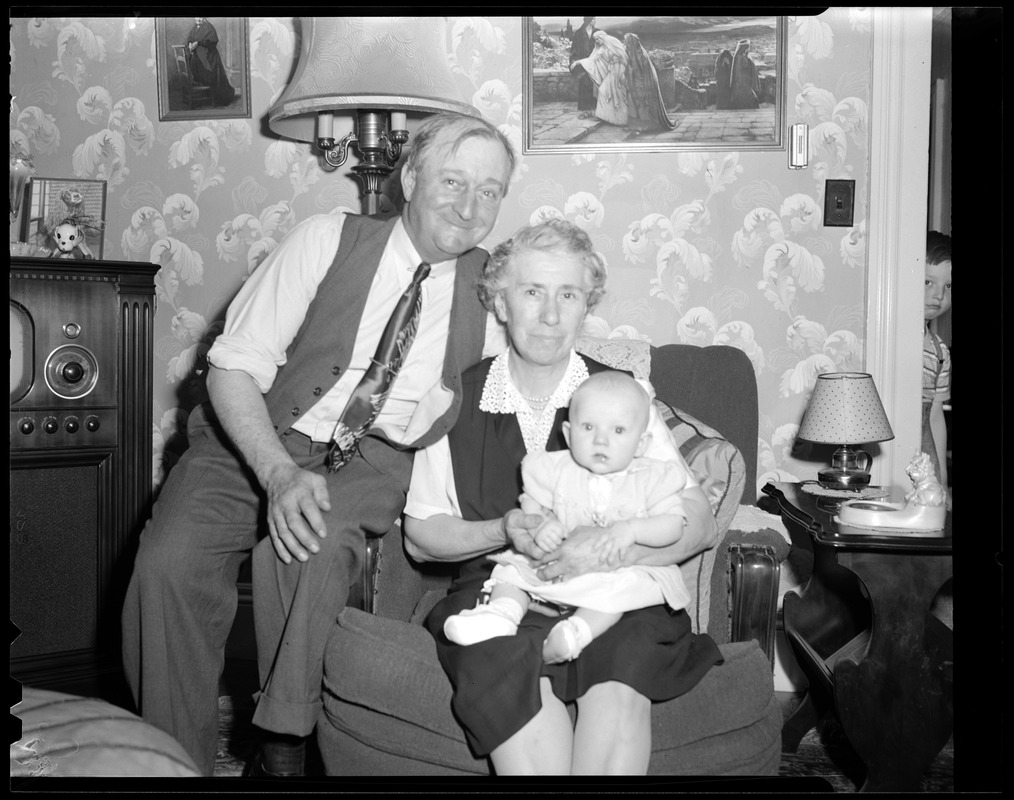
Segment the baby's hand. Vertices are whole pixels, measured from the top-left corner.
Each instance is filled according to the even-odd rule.
[[[628,525],[620,523],[611,527],[608,532],[604,532],[593,545],[593,549],[598,553],[601,560],[608,566],[612,568],[621,566],[631,546],[637,542],[633,529]]]
[[[541,524],[534,534],[535,542],[540,548],[548,553],[556,550],[567,537],[568,531],[560,521],[553,517],[549,517]]]

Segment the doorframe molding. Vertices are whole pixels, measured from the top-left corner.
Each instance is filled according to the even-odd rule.
[[[925,243],[927,228],[932,32],[932,8],[878,7],[873,9],[870,121],[870,193],[867,222],[868,238],[866,344],[866,368],[873,376],[895,435],[894,441],[884,443],[873,467],[875,481],[884,485],[908,486],[905,469],[921,443],[921,369]]]

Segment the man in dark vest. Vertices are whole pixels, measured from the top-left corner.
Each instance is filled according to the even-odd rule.
[[[596,107],[595,83],[584,69],[579,66],[575,67],[574,63],[591,55],[594,48],[593,34],[596,30],[595,25],[596,16],[585,16],[583,20],[583,24],[574,35],[572,42],[569,59],[570,68],[577,81],[578,95],[578,107],[579,117],[583,119],[592,116]]]
[[[228,309],[224,330],[208,353],[210,404],[195,408],[188,421],[189,448],[170,473],[143,533],[123,612],[124,667],[142,717],[180,740],[205,775],[213,773],[218,735],[218,685],[237,604],[236,582],[243,557],[253,549],[254,611],[261,687],[253,722],[267,733],[249,775],[303,775],[305,744],[321,708],[323,653],[330,631],[363,564],[365,535],[389,531],[403,509],[415,450],[441,438],[455,422],[461,401],[460,372],[483,357],[487,317],[474,288],[488,253],[477,247],[494,225],[516,161],[507,138],[482,119],[446,113],[427,119],[416,132],[400,178],[406,202],[400,217],[384,220],[342,213],[317,215],[297,225],[248,279]],[[359,384],[383,350],[378,345],[401,295],[422,292],[406,356],[392,372],[397,379],[368,401],[379,409],[337,468],[332,443]]]

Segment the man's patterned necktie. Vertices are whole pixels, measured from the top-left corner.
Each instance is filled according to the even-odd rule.
[[[416,334],[421,307],[421,285],[430,272],[430,264],[423,262],[418,267],[409,286],[399,299],[382,335],[375,355],[361,380],[354,390],[335,428],[327,458],[328,472],[334,472],[351,461],[358,449],[358,442],[367,431],[380,411],[402,366]]]

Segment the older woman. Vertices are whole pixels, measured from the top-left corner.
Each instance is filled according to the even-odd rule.
[[[544,664],[541,645],[556,619],[530,609],[515,634],[465,646],[451,644],[442,633],[445,618],[480,603],[484,583],[493,566],[484,555],[512,546],[539,562],[545,579],[616,569],[601,562],[594,543],[608,528],[576,528],[557,552],[546,554],[534,544],[532,533],[542,519],[517,508],[521,485],[519,465],[527,451],[564,449],[562,427],[571,393],[584,378],[607,367],[575,352],[575,341],[586,315],[604,293],[605,267],[586,234],[568,221],[552,220],[520,231],[493,252],[479,285],[483,302],[507,328],[508,348],[463,373],[463,404],[457,424],[446,438],[417,454],[406,509],[405,532],[407,553],[421,561],[464,562],[448,596],[436,606],[425,623],[436,639],[439,657],[454,686],[453,708],[476,755],[490,755],[496,774],[645,774],[650,754],[650,703],[685,694],[722,657],[710,637],[692,634],[688,614],[659,606],[627,612],[615,626],[593,642],[574,661]],[[682,497],[688,516],[683,539],[667,548],[634,546],[623,564],[675,564],[713,544],[718,533],[705,494],[691,477]],[[657,412],[653,417],[653,458],[680,459]],[[577,724],[572,724],[565,704],[577,701]]]

